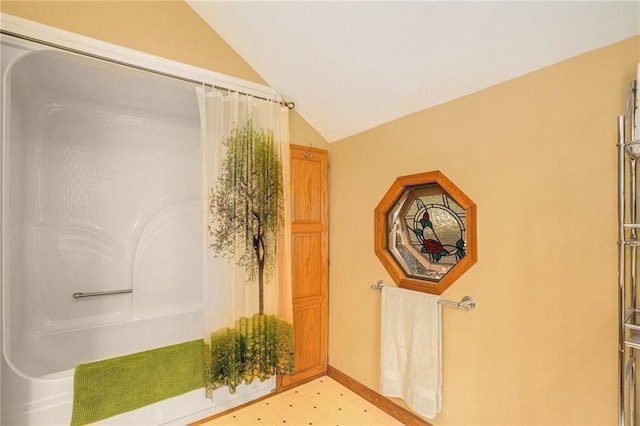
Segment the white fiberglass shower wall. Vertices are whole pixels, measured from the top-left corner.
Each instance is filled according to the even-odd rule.
[[[200,186],[200,122],[194,83],[192,83],[2,35],[2,328],[2,424],[68,424],[71,412],[73,370],[76,365],[202,338],[202,238]],[[270,382],[244,388],[236,398],[218,391],[213,406],[200,390],[101,422],[105,424],[158,424],[177,420],[194,420],[269,392],[274,384]]]

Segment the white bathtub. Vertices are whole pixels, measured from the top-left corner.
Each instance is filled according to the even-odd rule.
[[[1,52],[3,81],[2,98],[2,334],[1,399],[2,424],[68,424],[71,416],[73,367],[80,364],[196,339],[202,337],[201,276],[199,117],[193,84],[2,36]],[[224,389],[216,391],[214,406],[199,390],[106,420],[102,424],[158,424],[196,420],[269,392],[274,386],[272,381],[245,387],[232,399]],[[130,293],[74,298],[73,294],[129,289]]]

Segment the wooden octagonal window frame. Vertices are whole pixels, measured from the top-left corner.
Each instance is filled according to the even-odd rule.
[[[374,212],[374,245],[375,253],[398,286],[404,288],[440,295],[477,261],[477,217],[476,204],[439,170],[398,177],[380,201]],[[460,222],[460,226],[463,237],[444,248],[440,244],[432,239],[428,240],[422,237],[423,228],[428,231],[435,229],[427,210],[422,201],[418,201],[417,208],[422,208],[420,217],[414,220],[422,225],[412,228],[406,227],[399,232],[397,216],[406,214],[412,203],[421,195],[429,195],[430,192],[442,194],[455,203],[455,209],[459,209],[459,215],[450,215]],[[418,233],[425,246],[420,252],[406,244],[407,250],[423,265],[429,266],[429,274],[425,275],[410,273],[406,264],[399,256],[394,238],[402,233],[406,234],[399,238],[406,242],[410,233]],[[456,262],[443,265],[437,263],[443,255],[455,258]],[[464,224],[458,217],[464,217]],[[430,268],[433,264],[438,268]]]

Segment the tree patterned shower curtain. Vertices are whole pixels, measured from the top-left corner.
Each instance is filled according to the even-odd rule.
[[[203,275],[205,388],[207,397],[212,398],[213,390],[226,385],[233,394],[238,385],[268,378],[275,374],[293,374],[293,341],[290,249],[288,109],[278,103],[240,94],[197,88],[201,122],[203,223],[204,267]]]

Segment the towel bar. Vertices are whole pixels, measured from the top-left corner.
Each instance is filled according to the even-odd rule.
[[[442,299],[438,300],[438,303],[442,305],[452,306],[467,311],[473,310],[475,308],[476,304],[475,300],[469,296],[465,296],[458,302]],[[375,284],[373,284],[369,287],[373,290],[382,290],[385,285],[384,281],[380,280]]]

